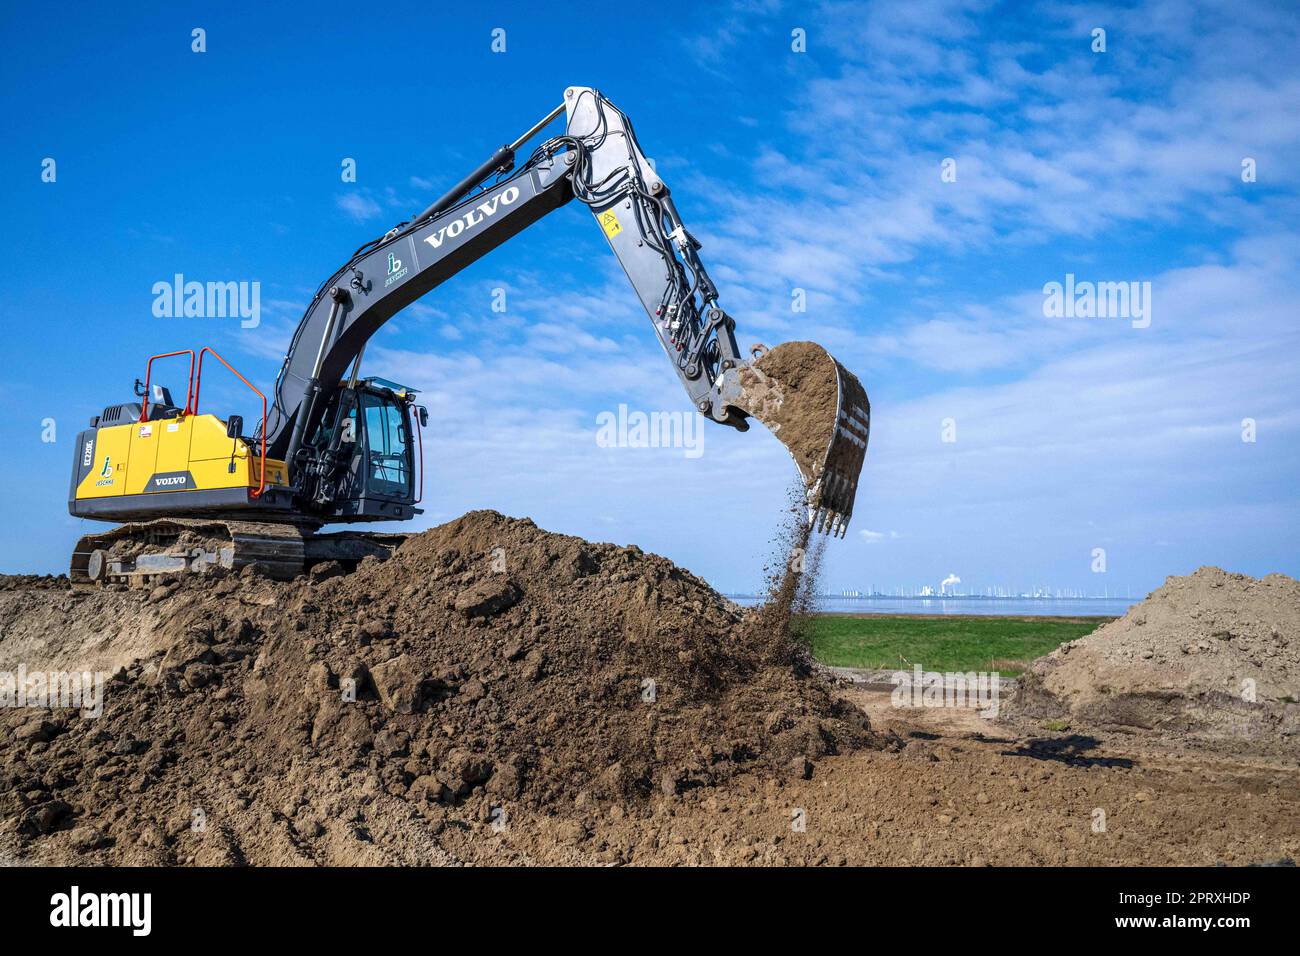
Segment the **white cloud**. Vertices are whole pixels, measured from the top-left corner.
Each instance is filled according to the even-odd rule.
[[[864,529],[859,532],[859,534],[867,544],[875,544],[890,540],[897,540],[900,536],[897,531],[880,532]]]
[[[382,213],[381,207],[370,196],[356,192],[336,196],[336,206],[356,222],[363,223],[379,217]]]

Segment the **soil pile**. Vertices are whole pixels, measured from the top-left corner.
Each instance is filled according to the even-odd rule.
[[[11,672],[24,663],[30,669],[114,672],[152,654],[170,639],[170,632],[163,624],[176,610],[176,606],[160,601],[162,591],[153,596],[123,589],[96,591],[70,588],[66,577],[0,576],[0,672]]]
[[[0,595],[0,670],[117,667],[105,690],[103,716],[89,720],[70,710],[0,711],[0,818],[40,860],[139,863],[432,863],[446,861],[440,835],[517,811],[576,819],[597,809],[631,815],[750,770],[778,779],[804,778],[821,755],[880,744],[860,710],[831,696],[772,616],[745,614],[694,576],[655,554],[543,532],[529,521],[476,512],[407,540],[386,563],[369,557],[350,573],[330,563],[291,583],[216,573],[163,583],[149,591],[70,589],[63,583],[10,580]]]
[[[1067,717],[1101,727],[1147,730],[1251,747],[1300,750],[1300,582],[1278,573],[1259,579],[1206,566],[1187,577],[1173,577],[1124,616],[1036,661],[1021,679],[1010,713],[1039,719]]]

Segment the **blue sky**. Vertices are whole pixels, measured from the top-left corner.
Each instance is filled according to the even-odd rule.
[[[210,343],[268,390],[290,334],[315,288],[358,246],[421,207],[558,103],[566,85],[595,85],[627,112],[694,234],[744,344],[814,338],[860,375],[873,399],[872,444],[849,537],[830,546],[823,574],[827,588],[930,585],[955,572],[967,587],[1040,585],[1140,593],[1205,563],[1249,573],[1300,573],[1297,431],[1300,89],[1300,14],[1294,4],[757,3],[631,7],[568,3],[562,16],[538,4],[391,4],[372,10],[318,3],[301,15],[257,5],[67,5],[57,17],[35,4],[5,5],[3,178],[8,354],[0,435],[10,459],[0,571],[60,571],[83,524],[65,513],[75,432],[105,404],[125,400],[149,353]],[[542,527],[657,550],[728,590],[756,587],[793,468],[772,435],[709,427],[702,452],[597,447],[597,414],[614,409],[683,410],[687,403],[602,235],[576,202],[535,225],[394,319],[373,341],[365,369],[424,389],[429,410],[425,526],[482,506],[533,517]],[[151,288],[179,272],[192,280],[261,282],[261,324],[242,330],[237,318],[155,318]],[[1151,282],[1151,320],[1045,317],[1043,287],[1070,274],[1087,281]],[[257,417],[238,389],[212,381],[204,405]],[[357,183],[340,181],[346,157],[357,160]],[[506,289],[507,312],[492,312],[492,289]],[[193,28],[206,30],[206,53],[191,52]],[[57,181],[41,182],[44,158],[57,161]],[[793,289],[806,289],[807,311],[791,311]],[[506,52],[491,52],[493,29],[505,29]],[[1106,574],[1093,572],[1095,548],[1106,549]],[[1244,418],[1255,420],[1256,442],[1241,441]],[[1106,52],[1093,52],[1093,29],[1106,30]],[[1255,160],[1256,182],[1242,182],[1244,158]],[[804,30],[807,52],[792,51],[793,30]]]

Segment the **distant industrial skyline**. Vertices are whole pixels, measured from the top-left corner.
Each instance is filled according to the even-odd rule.
[[[1131,588],[1113,589],[1104,586],[1100,591],[1093,592],[1078,588],[1038,586],[1023,588],[997,586],[969,589],[956,586],[945,591],[929,584],[882,589],[869,585],[864,589],[844,589],[837,592],[825,591],[826,596],[853,597],[934,597],[957,598],[969,597],[988,598],[1104,599],[1118,598],[1131,599]]]
[[[1132,589],[1127,587],[1116,589],[1104,587],[1099,591],[1093,592],[1082,589],[1040,586],[1020,589],[1012,587],[993,586],[971,589],[957,589],[942,591],[931,585],[904,586],[881,589],[869,585],[865,588],[817,589],[818,597],[852,599],[873,599],[877,598],[900,599],[934,598],[945,599],[1005,599],[1028,600],[1133,600]],[[747,592],[735,592],[735,596],[758,596]]]

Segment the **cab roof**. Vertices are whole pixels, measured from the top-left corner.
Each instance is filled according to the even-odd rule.
[[[412,387],[402,385],[380,377],[375,377],[371,376],[362,380],[365,385],[375,388],[384,389],[394,393],[400,397],[414,396],[420,391]]]

